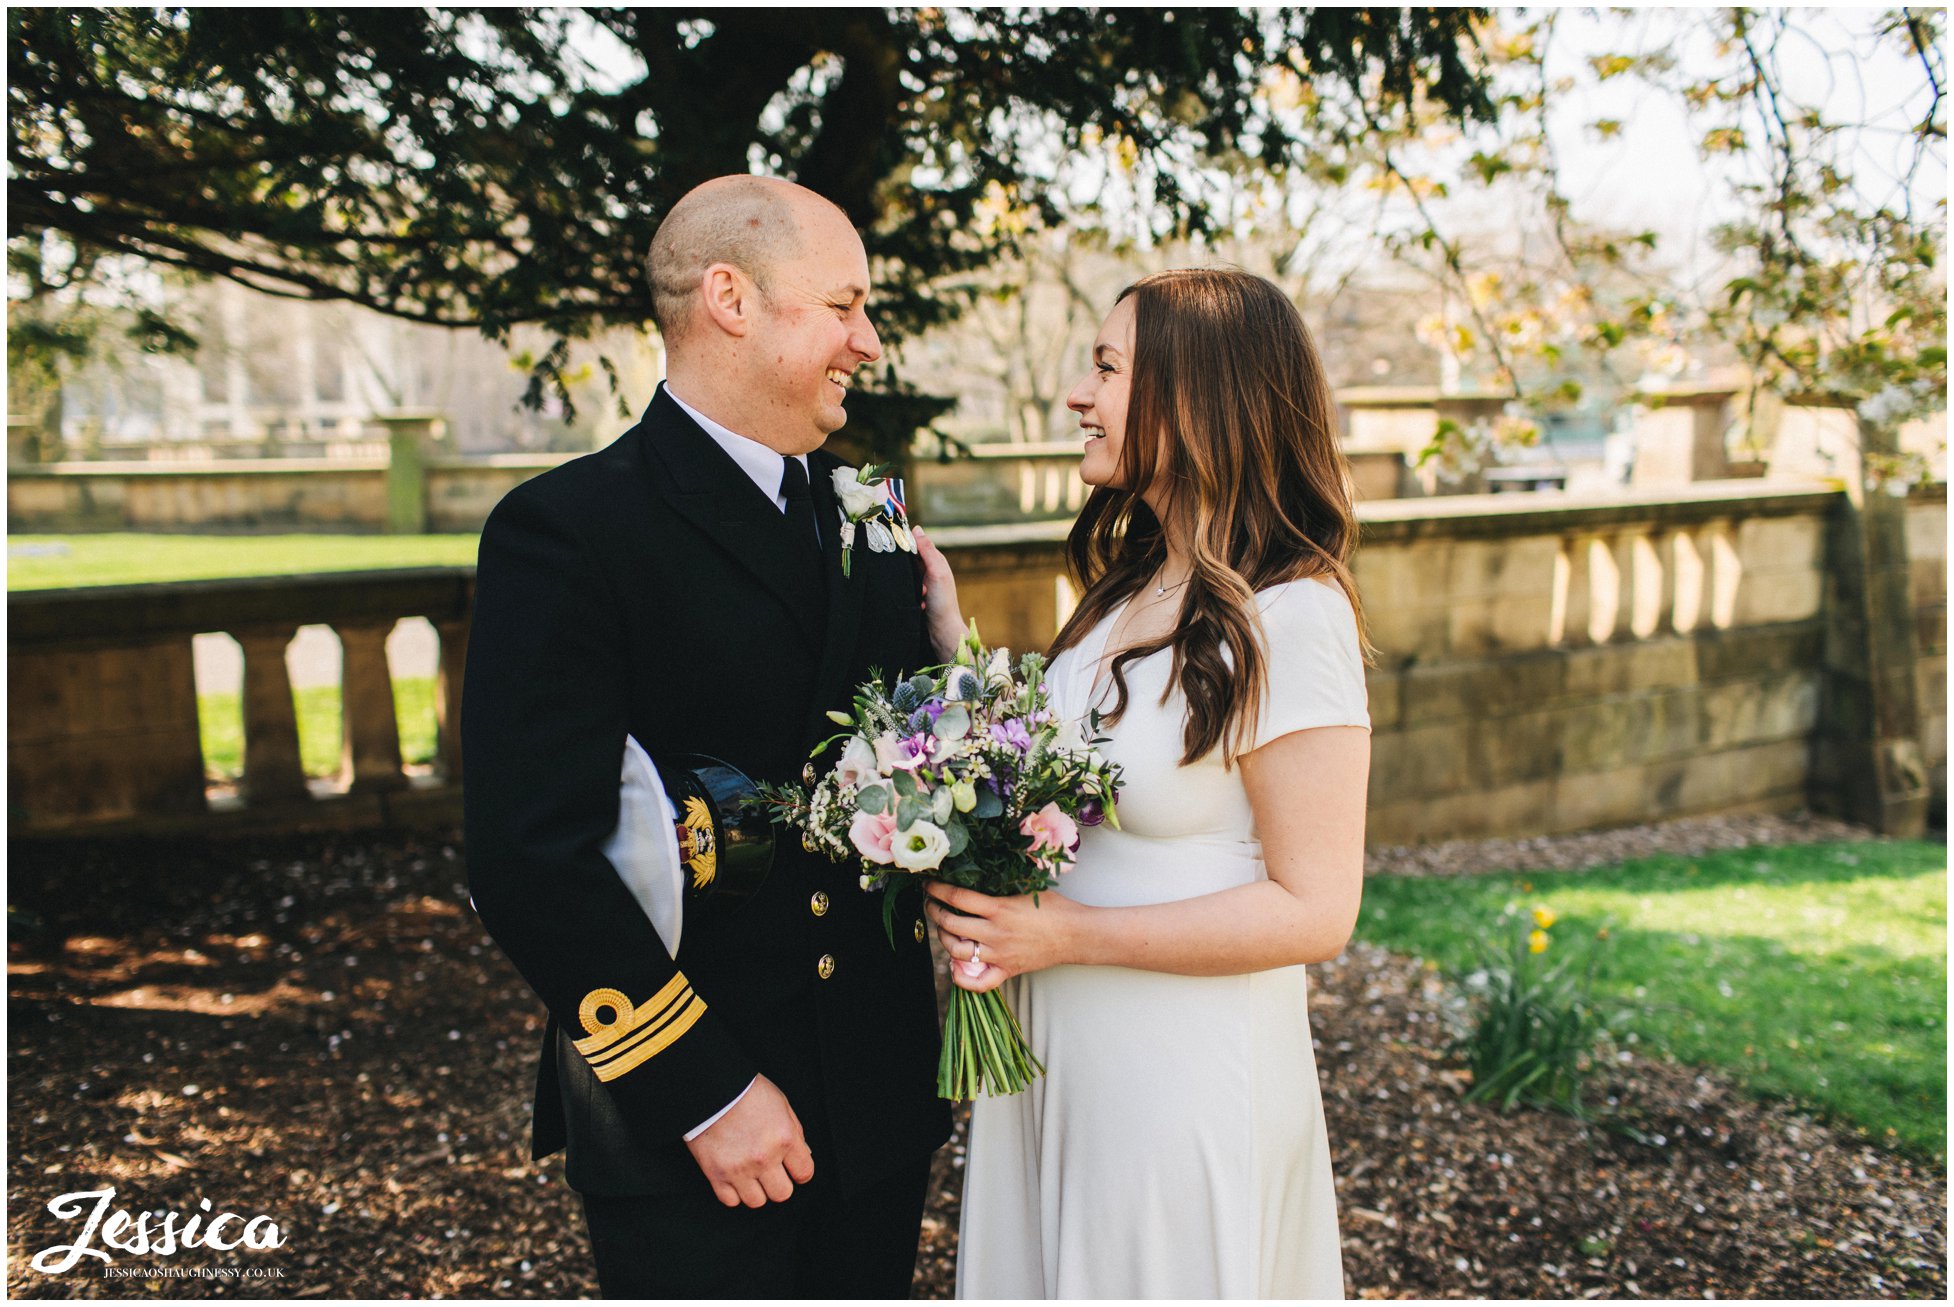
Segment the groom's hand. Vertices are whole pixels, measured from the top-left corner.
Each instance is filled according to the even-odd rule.
[[[797,1116],[780,1090],[764,1076],[756,1077],[750,1090],[721,1118],[687,1145],[719,1200],[728,1207],[760,1208],[769,1201],[784,1202],[792,1195],[795,1184],[805,1184],[813,1178],[814,1163]]]

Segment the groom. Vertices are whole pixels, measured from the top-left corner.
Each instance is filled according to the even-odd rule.
[[[582,1197],[601,1287],[607,1297],[907,1297],[931,1153],[948,1135],[948,1110],[934,1095],[937,1030],[931,963],[919,916],[899,920],[892,950],[876,904],[849,869],[808,853],[784,830],[769,877],[744,905],[690,907],[673,957],[601,851],[615,824],[626,735],[656,758],[689,752],[722,758],[756,780],[793,781],[871,666],[892,673],[930,662],[911,557],[856,549],[845,578],[826,436],[843,425],[851,375],[882,352],[866,310],[869,282],[864,246],[843,212],[811,192],[781,180],[739,176],[708,181],[675,204],[654,236],[649,262],[655,317],[668,354],[668,376],[640,423],[608,447],[523,483],[496,507],[482,534],[463,712],[467,861],[480,918],[549,1010],[534,1104],[534,1155],[568,1147],[567,1179]]]

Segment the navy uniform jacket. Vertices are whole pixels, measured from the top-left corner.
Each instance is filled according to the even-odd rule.
[[[949,1135],[948,1107],[934,1095],[938,1038],[932,968],[918,907],[905,903],[891,949],[878,898],[860,891],[857,868],[804,852],[794,830],[780,827],[774,864],[763,886],[742,906],[688,905],[677,957],[671,956],[600,850],[615,826],[626,733],[656,758],[683,753],[715,755],[757,780],[793,781],[872,666],[892,675],[930,663],[912,555],[871,553],[860,535],[843,579],[829,454],[808,459],[825,556],[795,543],[783,513],[660,388],[641,422],[613,444],[519,485],[494,509],[482,536],[462,713],[466,851],[472,896],[482,921],[550,1012],[535,1094],[535,1156],[568,1146],[568,1181],[583,1193],[712,1195],[682,1139],[763,1073],[782,1089],[805,1128],[818,1172],[852,1192],[925,1155]]]

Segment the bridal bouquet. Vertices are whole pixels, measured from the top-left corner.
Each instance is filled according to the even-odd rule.
[[[1074,861],[1081,827],[1116,821],[1120,769],[1095,752],[1097,713],[1082,721],[1057,717],[1051,708],[1042,655],[1027,653],[1013,667],[1007,650],[985,650],[973,624],[951,662],[886,686],[879,673],[856,691],[851,712],[828,713],[845,731],[823,742],[816,753],[845,738],[840,759],[825,775],[805,774],[805,786],[762,785],[758,794],[775,822],[802,830],[804,846],[834,860],[859,862],[863,889],[884,891],[884,924],[892,932],[898,896],[925,876],[1000,897],[1047,890]],[[1019,1091],[1044,1069],[1032,1054],[1012,1013],[995,990],[979,995],[956,987],[951,994],[938,1081],[939,1095],[954,1099]]]

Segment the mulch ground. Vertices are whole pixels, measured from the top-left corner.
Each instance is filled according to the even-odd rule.
[[[541,1023],[535,1002],[468,912],[455,838],[360,835],[233,843],[14,845],[9,879],[9,1291],[13,1296],[577,1297],[596,1291],[577,1208],[557,1162],[527,1161],[527,1100]],[[1641,1059],[1609,1064],[1592,1097],[1608,1114],[1599,1124],[1531,1110],[1505,1116],[1461,1101],[1462,1075],[1443,1051],[1450,996],[1436,974],[1412,960],[1359,945],[1314,971],[1312,1016],[1337,1174],[1348,1293],[1366,1297],[1945,1297],[1945,1164],[1891,1152],[1744,1093],[1713,1074]],[[114,1187],[118,1208],[272,1215],[286,1240],[276,1252],[119,1256],[117,1267],[276,1269],[277,1279],[106,1278],[98,1261],[52,1276],[30,1268],[37,1251],[74,1240],[80,1222],[56,1220],[46,1205],[60,1194]],[[916,1297],[950,1296],[962,1154],[960,1134],[939,1154],[915,1288]]]

